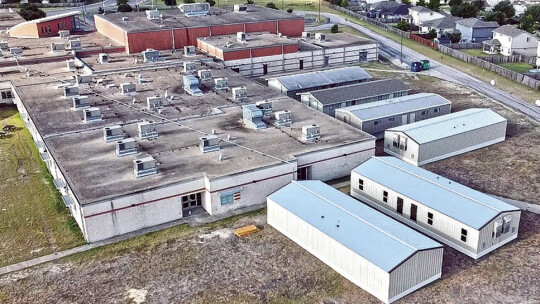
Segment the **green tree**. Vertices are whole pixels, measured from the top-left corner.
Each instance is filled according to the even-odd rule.
[[[206,0],[204,1],[210,4],[210,6],[215,6],[216,2],[217,1],[211,0]]]
[[[133,8],[128,4],[120,4],[122,5],[118,5],[117,11],[120,12],[132,12],[133,10]]]
[[[247,0],[246,3],[247,4],[254,4],[254,0]]]
[[[484,20],[487,21],[495,21],[500,25],[502,25],[506,23],[506,19],[507,19],[504,13],[497,11],[499,12],[490,11],[492,12],[488,12],[484,17]]]
[[[347,0],[342,0],[341,3],[341,7],[344,7],[345,8],[349,6],[349,4]]]
[[[448,3],[448,4],[450,7],[457,6],[461,5],[463,2],[463,0],[450,0]]]
[[[292,8],[288,8],[287,11],[288,13],[292,13],[293,11],[293,9]]]
[[[128,0],[117,0],[116,2],[118,7],[119,6],[124,4],[128,4]]]
[[[451,12],[452,16],[466,18],[472,18],[477,17],[478,11],[478,9],[474,4],[466,2],[464,3],[463,3],[458,6],[452,6],[451,8]]]
[[[439,11],[441,4],[440,5],[440,0],[429,0],[429,3],[427,5],[428,8],[434,11]]]
[[[483,11],[485,8],[485,2],[482,0],[476,0],[472,2],[477,8],[479,11]]]
[[[514,17],[515,13],[515,10],[512,4],[507,0],[500,2],[493,7],[492,12],[500,12],[504,13],[507,19],[510,18]]]
[[[164,4],[168,6],[171,6],[172,7],[177,5],[177,1],[175,0],[164,0]]]
[[[534,22],[536,22],[540,23],[540,5],[536,5],[528,8],[524,15],[525,16],[529,15],[532,16]]]
[[[334,24],[331,28],[331,33],[337,33],[339,32],[339,28],[337,24]]]
[[[40,9],[34,4],[21,4],[19,13],[23,19],[27,20],[34,20],[36,19],[43,18],[46,16],[45,12]]]
[[[401,3],[406,5],[410,5],[411,3],[411,1],[409,0],[402,0]]]
[[[195,3],[195,0],[183,0],[183,3],[187,4],[194,3]]]
[[[403,20],[402,20],[397,23],[396,28],[397,28],[403,31],[409,31],[410,29],[411,28],[409,23]]]
[[[461,41],[462,35],[459,31],[453,31],[449,36],[450,39],[452,43],[459,43]]]
[[[269,8],[273,9],[278,10],[277,6],[272,2],[270,2],[266,4],[266,7]]]
[[[526,31],[530,33],[533,33],[536,29],[535,22],[532,16],[533,15],[527,15],[523,17],[520,22],[519,28]]]
[[[428,40],[429,39],[432,39],[437,38],[437,33],[435,29],[431,29],[426,36]]]
[[[421,6],[425,7],[426,5],[426,1],[424,0],[419,0],[416,4],[417,6]]]

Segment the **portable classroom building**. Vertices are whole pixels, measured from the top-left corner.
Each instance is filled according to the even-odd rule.
[[[323,89],[300,93],[300,101],[306,105],[319,111],[334,117],[336,109],[377,101],[408,95],[410,88],[399,79],[383,79],[332,88]]]
[[[441,277],[443,248],[440,244],[320,181],[294,181],[267,197],[267,220],[269,224],[349,280],[385,303],[391,303]]]
[[[451,102],[438,94],[426,93],[419,93],[385,100],[337,109],[335,113],[336,118],[375,136],[379,139],[384,138],[384,131],[387,129],[447,114],[451,113]]]
[[[400,221],[471,257],[476,259],[492,251],[517,238],[520,218],[520,209],[506,203],[493,197],[482,193],[393,157],[373,157],[351,171],[351,195],[371,206]]]
[[[504,141],[506,132],[507,120],[490,109],[480,108],[474,108],[417,122],[386,130],[384,136],[384,152],[418,166],[457,155]]]

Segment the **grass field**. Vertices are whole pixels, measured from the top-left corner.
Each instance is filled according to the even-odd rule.
[[[524,73],[528,71],[533,68],[533,65],[523,62],[512,62],[508,63],[502,63],[498,64],[498,65],[518,73]]]
[[[468,54],[472,56],[479,57],[494,56],[496,55],[490,55],[483,52],[482,49],[462,49],[458,51]]]
[[[6,138],[0,140],[0,266],[4,266],[85,243],[83,238],[64,205],[41,158],[28,130],[24,127],[23,122],[15,107],[0,107],[0,126],[11,124],[16,126],[17,130]]]
[[[286,9],[290,8],[294,10],[314,11],[318,10],[318,1],[312,0],[311,1],[307,0],[254,0],[254,5],[266,6],[266,4],[272,2],[280,9]],[[216,0],[216,6],[231,6],[237,4],[244,4],[248,1],[244,0]],[[157,0],[156,5],[160,8],[168,8],[165,5],[164,0]],[[149,6],[152,1],[148,1],[144,3]],[[181,0],[177,0],[178,5],[184,2]],[[206,2],[201,0],[197,0],[194,2]],[[324,5],[321,5],[321,10],[323,9]]]

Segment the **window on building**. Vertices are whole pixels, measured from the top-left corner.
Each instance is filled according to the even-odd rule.
[[[364,183],[363,179],[359,179],[359,190],[362,190],[363,192],[364,188]]]
[[[400,137],[398,134],[393,134],[393,147],[399,147],[399,143]]]
[[[304,60],[300,59],[299,62],[299,69],[302,70],[304,69]]]
[[[494,222],[494,237],[497,238],[501,236],[503,229],[503,220],[501,219],[499,219]]]
[[[374,121],[374,126],[377,126],[379,123],[379,121]]]
[[[400,214],[403,214],[403,199],[399,197],[398,196],[397,201],[396,212]]]
[[[182,209],[189,209],[194,208],[198,206],[201,206],[202,202],[202,194],[200,193],[196,193],[187,195],[181,197],[182,207]]]
[[[426,115],[427,113],[427,111],[423,111],[422,110],[421,115]]]
[[[388,201],[388,193],[387,191],[383,191],[383,202],[387,203]]]
[[[441,109],[439,108],[435,108],[434,111],[434,113],[438,113]]]
[[[387,119],[389,120],[387,121],[391,122],[395,121],[395,118],[393,117],[391,117]]]
[[[503,232],[501,233],[508,233],[510,231],[511,221],[511,215],[508,215],[503,217]]]
[[[427,222],[429,225],[433,225],[433,213],[429,212],[428,211],[427,217],[427,219],[428,217]]]
[[[407,138],[403,137],[401,137],[400,140],[399,148],[402,150],[407,151]]]
[[[467,240],[467,236],[468,232],[467,230],[462,228],[461,231],[461,241],[466,242]]]
[[[383,100],[384,96],[382,95],[378,96],[376,98],[377,101]]]
[[[53,30],[51,30],[51,26],[47,26],[47,30],[49,33]]]
[[[6,90],[8,91],[2,91],[1,94],[1,98],[4,99],[12,99],[12,94],[11,90]]]
[[[268,64],[263,64],[263,75],[264,75],[268,74]]]

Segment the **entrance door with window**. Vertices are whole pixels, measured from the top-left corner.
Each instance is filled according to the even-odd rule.
[[[367,52],[360,52],[359,55],[359,62],[366,62],[367,60]]]
[[[263,75],[264,75],[268,74],[268,64],[263,64]]]
[[[306,166],[308,167],[298,168],[297,173],[297,180],[310,180],[311,178],[311,166]]]
[[[302,70],[304,69],[304,60],[300,59],[302,60],[299,60],[299,69]]]
[[[329,64],[329,56],[324,56],[324,66],[328,66]]]
[[[410,116],[410,123],[414,123],[415,121],[415,113],[411,113]]]
[[[187,195],[181,197],[182,208],[183,216],[186,217],[191,215],[200,213],[204,210],[202,207],[202,194],[200,191],[199,193],[195,193]]]
[[[413,204],[411,204],[411,208],[410,217],[411,220],[416,221],[417,219],[417,205]]]

